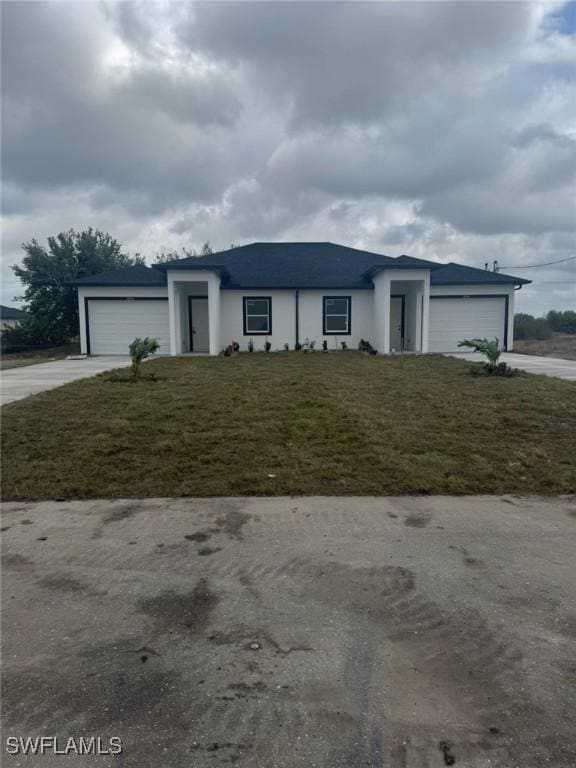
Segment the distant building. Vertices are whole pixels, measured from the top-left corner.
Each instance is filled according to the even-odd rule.
[[[14,327],[28,317],[27,313],[16,308],[0,305],[0,332],[6,328]]]

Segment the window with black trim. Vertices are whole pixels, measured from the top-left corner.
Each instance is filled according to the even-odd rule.
[[[351,335],[351,296],[325,296],[323,299],[323,334],[326,335]]]
[[[243,304],[244,335],[270,335],[272,332],[272,326],[271,297],[243,297]]]

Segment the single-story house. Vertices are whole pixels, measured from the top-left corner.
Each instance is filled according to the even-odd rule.
[[[28,317],[27,313],[16,308],[0,305],[0,332],[6,328],[11,328],[16,326]]]
[[[82,353],[97,355],[125,354],[134,337],[154,336],[160,343],[159,353],[174,355],[201,353],[215,355],[236,340],[245,351],[251,339],[257,351],[269,340],[274,350],[315,339],[318,348],[325,339],[331,349],[346,341],[348,348],[356,348],[361,339],[368,341],[381,353],[404,350],[419,353],[456,351],[459,340],[472,337],[498,338],[503,350],[512,349],[515,292],[530,280],[454,263],[445,264],[404,256],[395,258],[335,244],[320,243],[255,243],[200,257],[189,257],[148,267],[135,266],[77,280]]]

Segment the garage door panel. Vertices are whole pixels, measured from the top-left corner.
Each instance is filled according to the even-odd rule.
[[[504,346],[505,336],[506,310],[506,297],[468,298],[431,298],[430,305],[429,332],[429,352],[444,352],[463,351],[458,346],[458,342],[464,339],[477,338],[498,339],[502,348]]]
[[[88,326],[90,345],[90,353],[94,355],[126,355],[130,344],[137,337],[154,337],[160,342],[159,354],[169,354],[169,333],[168,300],[92,300],[88,299]]]

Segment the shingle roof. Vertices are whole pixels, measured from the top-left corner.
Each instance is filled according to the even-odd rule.
[[[205,256],[185,258],[148,267],[138,266],[120,269],[78,280],[76,285],[129,286],[166,286],[166,270],[215,270],[221,275],[223,288],[263,289],[300,288],[334,289],[373,288],[371,276],[383,268],[420,269],[431,269],[431,283],[435,285],[484,284],[523,284],[531,281],[454,263],[444,264],[415,258],[404,255],[396,258],[331,243],[254,243]]]
[[[439,265],[431,271],[431,284],[436,285],[484,284],[514,284],[519,285],[531,283],[531,281],[523,278],[519,278],[509,275],[471,267],[464,265],[453,263],[449,263],[445,265]]]
[[[24,319],[28,317],[27,313],[17,308],[0,305],[0,319],[7,320],[20,320]]]
[[[91,285],[100,286],[161,286],[166,285],[166,277],[165,273],[153,268],[138,265],[138,266],[127,267],[109,271],[97,275],[93,275],[76,280],[74,284],[85,286]]]
[[[395,260],[386,256],[331,243],[255,243],[200,257],[190,257],[173,262],[157,265],[157,269],[209,268],[214,265],[224,268],[229,275],[222,285],[226,288],[372,288],[372,283],[364,276],[368,269],[376,264],[394,266]]]

